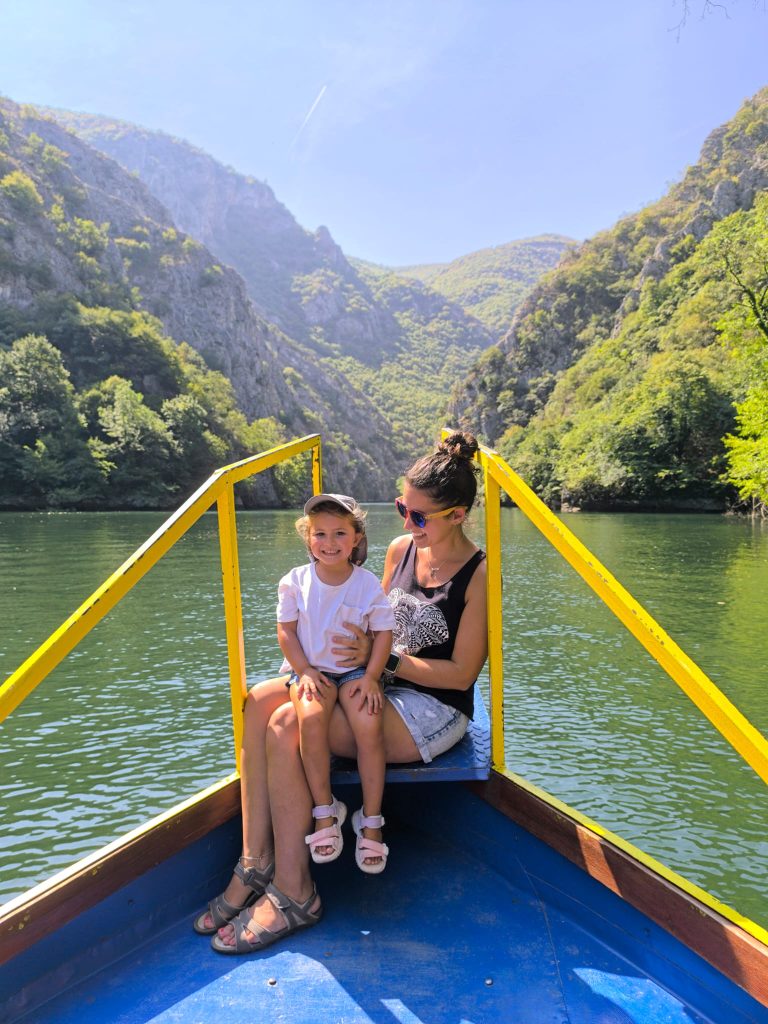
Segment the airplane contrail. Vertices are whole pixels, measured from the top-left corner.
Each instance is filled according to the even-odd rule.
[[[293,139],[289,147],[289,149],[294,146],[316,110],[324,95],[327,89],[327,84],[324,84],[321,88],[318,94],[305,117],[301,125]]]

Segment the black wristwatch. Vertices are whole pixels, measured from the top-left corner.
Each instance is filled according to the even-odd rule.
[[[401,661],[402,655],[393,651],[389,656],[386,662],[385,667],[387,671],[393,674],[396,674]]]

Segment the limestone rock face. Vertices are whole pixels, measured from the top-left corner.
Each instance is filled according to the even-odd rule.
[[[398,327],[376,306],[366,288],[324,225],[313,233],[302,228],[265,182],[239,174],[187,143],[160,132],[153,132],[95,116],[56,111],[51,113],[94,146],[137,175],[170,212],[178,227],[204,244],[220,260],[241,274],[254,305],[266,318],[303,345],[339,346],[340,350],[375,366],[392,350]]]
[[[494,358],[483,356],[454,395],[451,410],[454,419],[464,423],[481,423],[487,440],[494,442],[511,426],[524,425],[545,406],[561,374],[578,361],[591,346],[620,334],[626,317],[637,308],[643,286],[649,281],[661,281],[677,262],[686,258],[692,247],[702,242],[720,220],[739,210],[750,209],[757,194],[768,188],[768,89],[764,89],[744,105],[733,120],[712,132],[702,147],[700,159],[661,200],[584,243],[580,248],[565,255],[557,269],[539,282],[519,306]]]
[[[45,294],[67,292],[90,304],[140,308],[158,317],[169,337],[197,349],[211,368],[222,371],[232,382],[240,406],[249,419],[272,416],[296,436],[321,430],[330,441],[325,457],[329,481],[357,487],[356,496],[367,500],[388,496],[401,469],[389,443],[387,425],[375,406],[360,393],[347,400],[342,397],[352,385],[338,374],[331,375],[310,354],[257,311],[241,276],[198,240],[181,232],[170,211],[139,178],[56,122],[31,108],[0,100],[0,127],[7,141],[0,156],[0,176],[20,172],[31,184],[26,199],[7,189],[0,191],[0,301],[18,309],[29,307]],[[208,159],[196,161],[200,172],[185,200],[187,213],[200,230],[215,224],[221,208],[208,199],[221,186],[240,196],[241,208],[266,212],[275,229],[293,220],[264,186],[243,185],[234,175],[204,189],[205,177],[216,172]],[[353,437],[362,450],[376,450],[376,457],[361,456],[349,484],[347,449]],[[172,175],[174,169],[153,161],[148,148],[144,156],[162,176]],[[308,248],[316,244],[310,235]]]

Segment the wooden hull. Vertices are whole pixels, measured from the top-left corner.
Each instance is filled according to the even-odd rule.
[[[328,911],[317,928],[253,958],[218,958],[189,927],[190,914],[223,886],[239,848],[238,780],[231,778],[3,907],[0,922],[0,1021],[167,1020],[170,1009],[168,986],[175,992],[171,1021],[225,1021],[240,988],[221,990],[221,975],[244,965],[261,980],[248,996],[251,1019],[276,1020],[316,1020],[319,1008],[312,1005],[312,986],[342,1002],[323,1011],[324,1020],[382,1020],[381,1005],[402,1021],[514,1020],[532,1022],[590,1020],[768,1022],[768,947],[533,793],[495,772],[486,783],[391,785],[384,810],[393,823],[391,865],[379,879],[362,876],[353,866],[349,839],[342,860],[315,872]],[[448,992],[443,1012],[420,996],[421,971]],[[298,956],[310,987],[303,1002],[284,987],[297,970]],[[359,948],[361,934],[379,936],[380,946],[371,961]],[[189,989],[192,964],[205,976],[199,991]],[[167,935],[178,979],[162,956]],[[416,973],[395,999],[391,989],[411,971]],[[281,986],[287,1003],[275,1004],[272,989]],[[364,912],[369,929],[348,927]],[[366,977],[378,1014],[366,1004]],[[340,794],[354,805],[356,789]],[[459,1016],[455,1014],[456,1000],[467,1002]],[[359,999],[348,1002],[359,983]]]

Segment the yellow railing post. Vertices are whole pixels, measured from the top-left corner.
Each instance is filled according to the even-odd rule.
[[[320,444],[312,448],[312,470],[313,494],[318,494],[323,493],[322,480],[322,454]]]
[[[495,451],[481,446],[480,458],[493,480],[512,498],[521,511],[575,570],[723,736],[763,780],[768,784],[768,742],[691,659],[681,649],[653,618],[553,513]]]
[[[135,552],[0,686],[0,722],[18,706],[89,632],[174,545],[218,499],[224,489],[282,462],[310,450],[313,454],[313,484],[316,494],[321,488],[321,436],[314,433],[219,469]]]
[[[503,662],[502,568],[501,563],[500,514],[500,487],[489,471],[487,457],[483,455],[481,459],[484,481],[487,572],[488,632],[488,652],[490,687],[491,749],[493,767],[501,771],[505,768]]]
[[[243,710],[247,692],[238,550],[236,516],[233,484],[227,480],[227,485],[217,502],[220,547],[231,702],[233,721],[236,765],[239,772],[243,730]]]

